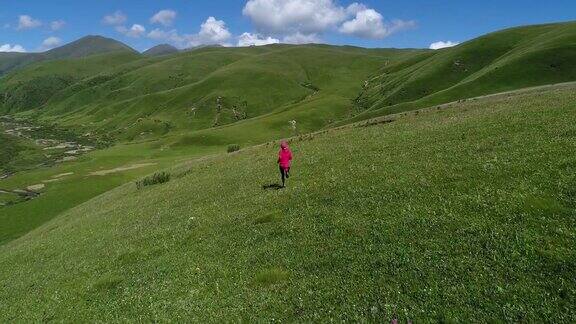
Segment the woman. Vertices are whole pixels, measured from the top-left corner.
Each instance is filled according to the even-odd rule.
[[[280,150],[278,154],[278,159],[277,163],[279,164],[279,169],[281,174],[282,186],[284,189],[286,179],[289,178],[289,174],[291,163],[292,157],[292,153],[288,146],[288,144],[286,141],[282,141],[280,145]]]

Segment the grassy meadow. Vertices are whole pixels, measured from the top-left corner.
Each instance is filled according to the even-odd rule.
[[[73,59],[39,62],[9,74],[0,80],[0,92],[4,92],[0,105],[0,111],[35,124],[53,125],[62,129],[68,129],[79,135],[88,134],[97,142],[116,143],[112,147],[85,155],[76,161],[19,173],[0,182],[0,189],[15,190],[38,184],[46,185],[39,197],[26,203],[0,207],[0,245],[22,235],[66,210],[133,179],[197,156],[222,152],[232,143],[243,147],[317,130],[349,114],[352,100],[366,77],[387,60],[411,54],[412,50],[374,50],[316,45],[298,46],[277,45],[268,47],[246,48],[207,48],[160,57],[142,57],[129,50],[106,53]],[[88,175],[94,171],[128,167],[141,164],[146,166],[96,177]],[[12,150],[14,146],[2,141],[0,150]],[[298,119],[297,131],[291,129],[288,121]],[[13,200],[13,195],[0,194],[0,199]],[[221,110],[217,111],[217,98],[221,98]],[[44,151],[36,149],[40,160]]]
[[[371,78],[367,86],[357,99],[358,106],[364,111],[353,119],[358,120],[436,105],[463,99],[524,88],[572,81],[576,80],[576,68],[572,63],[576,53],[576,22],[518,27],[495,32],[469,41],[455,47],[433,52],[427,52],[413,56],[408,60],[393,62],[382,68],[380,72]]]
[[[207,47],[181,52],[163,46],[141,54],[119,42],[93,35],[44,53],[0,53],[0,155],[0,322],[169,322],[326,322],[331,321],[388,322],[396,317],[405,322],[576,322],[576,283],[576,83],[576,22],[509,28],[439,51],[415,49],[367,49],[348,46],[279,44],[244,48]],[[278,190],[277,141],[289,137],[296,158],[286,189]],[[91,150],[66,161],[68,146],[53,148],[72,141]],[[20,129],[14,121],[30,127],[30,135],[11,136]]]
[[[22,237],[0,246],[0,321],[298,321],[389,321],[397,315],[401,320],[475,322],[499,320],[513,322],[573,322],[576,318],[576,255],[575,251],[576,163],[576,98],[574,85],[497,96],[397,116],[392,123],[384,119],[308,135],[292,140],[295,162],[286,190],[273,190],[278,178],[275,162],[276,143],[198,159],[170,169],[171,181],[138,189],[133,181],[69,210]]]

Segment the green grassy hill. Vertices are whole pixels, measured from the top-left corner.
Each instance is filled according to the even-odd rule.
[[[51,97],[63,90],[88,77],[104,74],[108,71],[113,71],[116,67],[139,58],[139,55],[129,52],[121,51],[107,54],[96,55],[72,60],[57,60],[32,64],[23,70],[0,79],[0,93],[2,97],[2,113],[16,113],[25,110],[40,113]],[[94,83],[106,76],[101,76],[89,80]]]
[[[371,50],[345,46],[311,45],[295,46],[287,45],[241,48],[208,47],[162,56],[141,56],[122,44],[104,38],[90,37],[43,54],[51,59],[66,57],[63,61],[39,62],[11,73],[0,81],[0,112],[23,112],[44,122],[56,122],[66,127],[109,135],[117,140],[126,141],[156,138],[169,134],[176,136],[282,112],[284,124],[293,119],[307,124],[303,131],[316,130],[334,123],[339,124],[488,94],[528,87],[576,80],[576,22],[514,28],[490,34],[452,48],[437,51],[421,50]],[[69,57],[84,56],[89,52],[107,53],[73,60]],[[314,112],[310,110],[310,100],[315,100]]]
[[[135,177],[198,155],[225,151],[228,144],[239,144],[244,147],[273,139],[316,130],[348,115],[351,101],[361,88],[362,80],[389,58],[410,55],[411,51],[387,50],[369,50],[351,47],[278,45],[267,47],[236,49],[208,47],[169,56],[146,58],[127,52],[118,52],[72,60],[45,62],[27,68],[2,79],[0,87],[6,89],[4,109],[10,101],[11,110],[23,109],[17,116],[47,125],[56,124],[79,135],[90,133],[95,141],[114,139],[126,142],[112,148],[85,155],[77,161],[20,173],[0,182],[0,189],[15,190],[39,184],[46,184],[43,194],[33,201],[1,208],[0,223],[7,225],[0,228],[0,244],[18,237],[62,212]],[[94,171],[142,164],[146,167],[99,177],[90,176]],[[50,87],[36,87],[44,76],[50,76]],[[292,130],[287,122],[293,119],[299,120],[297,130]],[[217,110],[217,97],[221,97],[221,110]],[[73,172],[73,176],[53,178]],[[41,108],[25,109],[36,105]]]
[[[125,44],[113,39],[95,35],[87,36],[68,44],[48,51],[41,54],[48,60],[79,58],[95,55],[114,52],[126,52],[137,53],[136,51]]]
[[[520,27],[501,31],[478,38],[449,49],[424,53],[409,60],[387,65],[382,70],[379,75],[371,79],[365,90],[357,99],[359,108],[368,111],[355,119],[360,119],[439,104],[462,99],[527,87],[572,81],[576,80],[576,22]]]
[[[322,46],[314,45],[302,46],[276,45],[263,47],[237,48],[208,47],[182,53],[154,58],[141,57],[128,51],[118,52],[73,60],[44,62],[33,65],[9,75],[0,82],[0,91],[3,95],[2,109],[7,112],[25,111],[44,122],[57,122],[62,125],[89,131],[111,134],[117,139],[133,140],[142,133],[155,137],[165,134],[167,130],[186,132],[219,126],[259,116],[300,104],[313,96],[334,104],[332,115],[338,119],[347,118],[351,108],[351,101],[361,89],[363,81],[386,62],[399,60],[418,52],[413,50],[372,50],[349,47]],[[327,119],[313,128],[318,129],[335,119]],[[328,107],[322,107],[322,114]]]
[[[42,61],[40,55],[24,53],[0,52],[0,77],[5,74],[11,71],[25,66],[38,61]]]
[[[57,60],[77,58],[100,54],[120,51],[135,52],[133,49],[122,43],[115,40],[99,36],[87,36],[78,40],[60,47],[41,53],[0,53],[0,77],[12,71],[17,70],[33,63],[52,60]]]
[[[576,212],[576,124],[575,85],[568,85],[509,94],[396,116],[393,122],[385,118],[350,127],[302,136],[292,141],[295,159],[287,190],[266,189],[277,182],[276,143],[197,160],[171,170],[172,181],[138,190],[132,182],[68,211],[21,238],[0,247],[0,321],[236,321],[390,321],[395,315],[418,322],[451,321],[572,322],[576,320],[576,251]]]
[[[143,52],[142,54],[146,56],[158,56],[174,54],[179,52],[179,50],[173,46],[168,44],[162,44],[153,47]]]
[[[117,41],[91,36],[50,52],[35,54],[0,54],[0,115],[10,115],[6,120],[41,126],[36,131],[42,140],[58,135],[59,144],[71,140],[116,145],[77,156],[70,162],[57,162],[67,152],[40,145],[38,139],[0,135],[0,176],[20,170],[0,183],[0,322],[57,321],[297,321],[388,321],[397,316],[417,322],[446,321],[575,322],[576,318],[575,188],[576,84],[560,82],[576,81],[576,22],[508,29],[444,50],[367,49],[345,46],[313,45],[276,45],[242,48],[206,47],[160,56],[141,55]],[[290,136],[296,159],[287,190],[273,190],[278,178],[275,162],[276,143],[254,146]],[[134,180],[167,167],[172,177],[168,183],[137,189]],[[17,192],[40,186],[37,197],[23,203]],[[545,84],[549,86],[489,96],[485,95]],[[224,155],[229,144],[238,144],[245,150]],[[52,167],[33,167],[51,161]]]
[[[527,86],[576,80],[573,61],[575,22],[549,25],[521,27],[491,34],[453,48],[437,51],[421,50],[369,49],[346,46],[314,45],[276,45],[242,48],[204,47],[169,55],[151,57],[139,54],[122,44],[112,40],[91,36],[50,52],[53,60],[32,63],[0,78],[0,115],[9,114],[52,129],[65,129],[72,137],[89,139],[100,146],[115,142],[115,147],[84,155],[77,161],[18,173],[6,180],[0,180],[0,189],[17,190],[46,182],[45,192],[32,202],[2,208],[0,223],[10,225],[0,227],[0,244],[10,241],[71,208],[138,176],[195,156],[225,151],[228,145],[235,144],[245,147],[378,116],[435,105],[454,100]],[[60,157],[33,145],[5,140],[0,143],[1,152],[34,152],[32,160],[15,153],[5,161],[9,170],[26,170],[35,165],[47,155],[51,155],[48,166]],[[96,178],[88,176],[97,170],[129,167],[133,165],[147,166]],[[51,178],[71,172],[75,175],[61,179]],[[297,129],[292,129],[288,122],[297,121]]]

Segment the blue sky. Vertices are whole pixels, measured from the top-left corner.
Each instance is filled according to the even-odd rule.
[[[576,20],[576,0],[564,0],[535,1],[529,0],[438,1],[410,0],[401,1],[365,0],[350,1],[338,0],[114,0],[81,1],[75,0],[0,0],[0,51],[41,51],[72,41],[86,35],[101,35],[117,39],[139,50],[144,50],[160,43],[170,43],[181,48],[207,44],[220,44],[231,46],[284,42],[293,43],[319,42],[334,44],[346,44],[369,47],[404,47],[427,48],[434,42],[440,47],[465,41],[486,33],[509,27],[521,25]]]

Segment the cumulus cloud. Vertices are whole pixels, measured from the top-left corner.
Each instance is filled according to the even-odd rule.
[[[458,42],[446,41],[439,41],[431,44],[429,48],[433,50],[444,49],[442,48],[447,48],[459,45],[459,43]]]
[[[171,26],[176,18],[177,14],[177,12],[173,10],[166,9],[158,12],[152,17],[151,16],[150,22],[154,24],[160,24],[164,26]]]
[[[19,17],[17,30],[23,30],[36,28],[42,25],[42,21],[35,19],[28,15],[20,15]]]
[[[361,3],[353,3],[347,7],[339,6],[335,0],[249,0],[243,10],[243,14],[250,19],[259,34],[267,36],[282,36],[286,42],[297,43],[318,42],[323,33],[329,31],[338,31],[342,33],[358,37],[372,39],[382,39],[396,32],[415,27],[416,23],[412,21],[394,20],[390,22],[385,21],[383,15]]]
[[[60,38],[56,37],[48,37],[43,41],[41,46],[41,50],[46,51],[44,50],[49,50],[58,46],[62,44],[62,40]]]
[[[356,13],[356,17],[350,21],[346,21],[339,29],[342,33],[354,35],[365,38],[380,39],[387,36],[387,31],[384,26],[383,17],[380,13],[372,9],[365,9]]]
[[[231,46],[229,41],[232,37],[232,35],[228,29],[225,22],[214,17],[209,17],[205,22],[201,24],[199,32],[195,34],[180,34],[176,29],[168,30],[164,30],[157,28],[149,32],[146,36],[149,38],[159,41],[165,41],[181,48],[190,47],[194,47],[202,45],[216,45]]]
[[[192,35],[187,36],[190,46],[209,45],[213,45],[217,44],[224,45],[229,45],[227,42],[232,36],[226,26],[225,22],[217,19],[213,17],[209,17],[201,26],[200,30],[198,34]]]
[[[182,47],[186,46],[186,38],[184,35],[180,35],[175,29],[166,31],[156,28],[148,33],[147,37],[154,40],[161,41],[169,42],[178,47]]]
[[[117,26],[116,29],[118,32],[123,34],[126,36],[134,38],[138,38],[146,34],[146,28],[143,26],[139,24],[133,24],[131,28],[127,28],[124,26]]]
[[[368,9],[364,4],[356,3],[357,2],[353,3],[346,8],[346,13],[351,16],[353,16],[357,14],[359,12]]]
[[[62,20],[58,20],[56,21],[52,21],[50,24],[50,29],[53,31],[57,31],[63,28],[66,24],[66,22]]]
[[[115,26],[121,25],[125,23],[127,20],[127,16],[120,11],[116,11],[115,13],[107,15],[102,19],[102,23],[106,25]]]
[[[355,8],[357,10],[353,19],[343,23],[339,30],[342,33],[368,39],[382,39],[394,33],[415,27],[416,23],[412,21],[395,20],[389,23],[385,23],[382,15],[373,9],[359,8]]]
[[[12,46],[11,44],[3,44],[5,45],[0,45],[0,52],[18,52],[22,53],[26,52],[26,49],[20,45],[16,44]]]
[[[305,35],[309,35],[322,32],[326,30],[334,27],[346,19],[346,9],[335,4],[333,0],[249,0],[246,4],[243,10],[243,14],[249,18],[259,32],[266,34],[271,34],[275,35],[284,34],[294,34],[299,33]]]
[[[241,47],[250,46],[259,46],[279,43],[279,39],[273,38],[269,36],[267,37],[262,37],[261,35],[244,32],[238,39],[238,43],[237,45]]]

